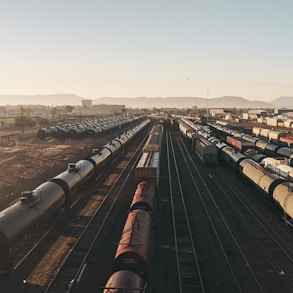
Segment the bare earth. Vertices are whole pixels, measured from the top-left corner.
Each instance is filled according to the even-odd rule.
[[[42,140],[38,139],[34,133],[19,135],[19,134],[3,138],[7,133],[0,132],[0,164],[1,168],[0,177],[0,210],[5,208],[20,197],[22,192],[28,190],[32,190],[39,185],[67,169],[68,163],[76,162],[91,154],[93,148],[99,148],[107,142],[107,137],[96,139],[89,138],[76,140],[70,139],[62,141],[56,139]]]

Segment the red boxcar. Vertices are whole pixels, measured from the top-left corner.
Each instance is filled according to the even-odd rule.
[[[238,137],[233,137],[227,136],[226,140],[228,144],[232,146],[242,152],[243,152],[251,148],[254,148],[255,146],[255,144],[253,142],[246,140],[243,139]]]

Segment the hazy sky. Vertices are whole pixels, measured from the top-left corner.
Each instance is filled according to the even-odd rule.
[[[239,96],[252,100],[270,101],[281,96],[293,96],[293,0],[129,0],[0,0],[0,95],[11,94],[40,94],[73,93],[85,98],[154,96],[197,96],[206,97],[209,88],[209,98],[231,95]]]

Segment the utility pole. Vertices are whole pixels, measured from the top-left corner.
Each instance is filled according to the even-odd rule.
[[[209,97],[209,89],[205,90],[207,91],[207,117],[206,121],[208,124],[209,112],[209,107],[208,103]]]
[[[21,105],[21,131],[23,135],[24,133],[24,118],[23,115],[24,117],[23,112],[23,108]]]

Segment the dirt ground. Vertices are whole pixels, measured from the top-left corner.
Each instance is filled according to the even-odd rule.
[[[48,180],[66,169],[68,164],[82,159],[91,154],[93,148],[98,148],[106,144],[110,137],[113,139],[115,134],[110,135],[97,139],[88,138],[82,139],[69,139],[62,141],[57,139],[41,140],[36,137],[35,133],[29,133],[25,134],[4,132],[0,131],[0,165],[1,169],[0,176],[0,211],[18,199],[23,191],[32,190],[42,183]]]

